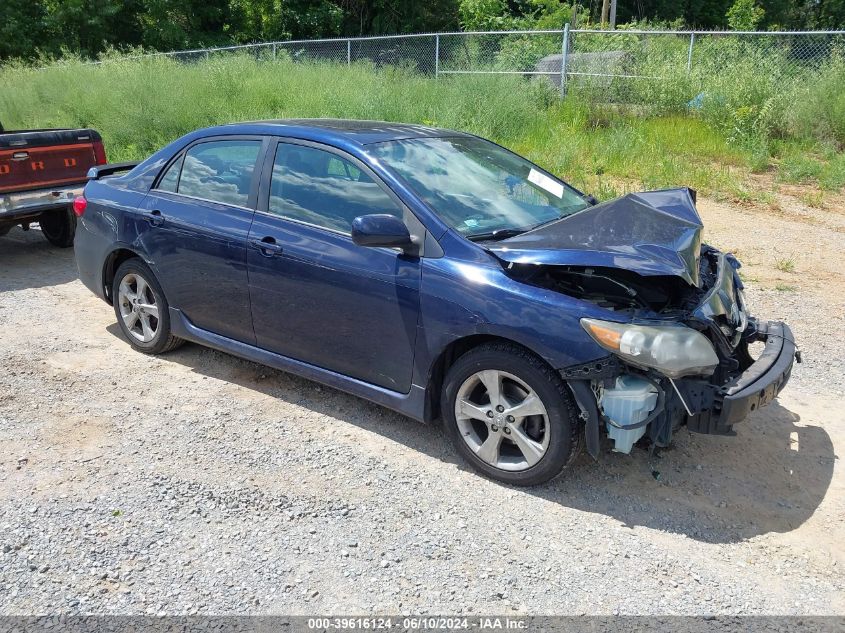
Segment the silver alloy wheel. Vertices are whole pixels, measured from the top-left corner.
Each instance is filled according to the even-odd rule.
[[[535,465],[542,459],[549,447],[550,433],[547,411],[539,396],[524,381],[509,373],[496,370],[485,370],[476,373],[465,380],[458,391],[455,403],[455,415],[459,431],[463,439],[473,452],[485,462],[497,468],[508,471],[523,471]]]
[[[132,337],[141,342],[148,343],[155,338],[159,325],[159,311],[156,301],[155,295],[146,280],[136,273],[129,273],[124,276],[119,285],[117,299],[121,316],[126,329]]]

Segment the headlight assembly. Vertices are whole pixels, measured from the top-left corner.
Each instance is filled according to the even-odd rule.
[[[580,322],[582,326],[598,344],[630,363],[637,366],[654,369],[672,379],[690,375],[710,375],[720,362],[709,340],[702,333],[682,325],[634,325],[584,318]]]

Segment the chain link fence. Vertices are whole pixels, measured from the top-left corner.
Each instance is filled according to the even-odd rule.
[[[263,60],[285,59],[295,62],[350,64],[365,62],[377,67],[400,66],[433,77],[480,74],[519,75],[528,78],[545,78],[562,91],[577,90],[608,102],[647,103],[656,104],[686,96],[694,102],[705,94],[717,94],[721,90],[753,90],[759,83],[808,81],[832,65],[845,63],[845,31],[753,32],[608,30],[571,30],[567,27],[556,31],[465,32],[277,42],[153,54],[188,63],[230,54],[247,54]]]

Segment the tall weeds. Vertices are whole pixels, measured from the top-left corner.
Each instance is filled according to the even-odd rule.
[[[415,122],[464,130],[491,138],[534,159],[580,187],[607,197],[631,188],[685,185],[730,196],[745,195],[741,170],[766,168],[775,149],[770,139],[800,138],[802,148],[822,144],[829,157],[845,139],[845,98],[842,93],[843,66],[832,64],[815,84],[780,90],[776,81],[762,80],[740,65],[714,85],[691,107],[689,102],[700,94],[696,75],[662,85],[627,85],[627,105],[610,103],[575,82],[568,99],[561,103],[555,89],[545,81],[514,76],[473,75],[431,78],[406,69],[365,64],[294,63],[288,59],[259,60],[247,55],[223,55],[187,64],[160,57],[131,59],[114,56],[95,66],[71,58],[39,70],[21,65],[0,67],[0,117],[7,128],[91,126],[103,133],[110,161],[140,159],[179,136],[198,127],[246,120],[299,117],[333,117]],[[841,162],[834,173],[823,180],[835,187],[841,180]]]

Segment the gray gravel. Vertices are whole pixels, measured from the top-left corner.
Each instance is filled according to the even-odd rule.
[[[747,289],[746,298],[752,310],[763,318],[786,321],[790,326],[802,352],[803,362],[793,374],[790,384],[803,392],[829,396],[841,401],[845,394],[845,296],[840,295],[838,290],[832,289],[829,296],[817,296],[808,292],[786,292],[770,289],[761,289],[752,283]]]
[[[134,353],[120,337],[110,308],[92,296],[75,277],[71,252],[52,249],[38,234],[13,231],[0,245],[0,614],[64,613],[179,614],[294,613],[789,614],[843,614],[844,578],[843,473],[834,453],[845,441],[841,413],[813,387],[822,379],[843,389],[842,349],[820,336],[801,336],[807,360],[782,400],[757,414],[732,439],[678,433],[674,447],[653,460],[641,449],[628,456],[606,453],[598,464],[582,455],[572,472],[547,486],[529,490],[513,489],[483,479],[462,465],[440,428],[426,427],[364,401],[264,367],[192,345],[157,359]],[[749,300],[790,319],[802,335],[811,327],[815,298],[796,295],[794,301],[751,289]]]

